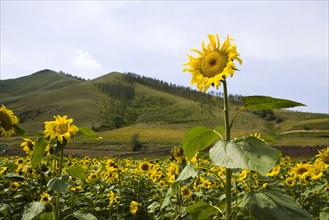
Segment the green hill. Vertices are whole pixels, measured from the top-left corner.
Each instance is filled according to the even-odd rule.
[[[92,80],[83,80],[50,70],[43,70],[24,77],[0,81],[0,102],[13,110],[20,119],[21,126],[31,134],[42,130],[44,121],[52,120],[54,115],[66,115],[74,119],[74,123],[79,126],[89,127],[98,132],[104,139],[96,144],[83,140],[76,141],[75,145],[81,148],[90,148],[107,150],[112,146],[120,147],[128,145],[132,135],[139,133],[140,141],[149,146],[170,146],[179,144],[186,130],[197,125],[201,125],[214,128],[223,124],[222,107],[222,100],[219,93],[215,96],[198,92],[190,89],[136,74],[113,72]],[[258,112],[244,111],[237,118],[232,131],[233,136],[243,135],[247,136],[258,131],[264,136],[271,135],[277,139],[273,144],[280,145],[329,145],[329,118],[327,114],[304,113],[284,110],[278,111],[262,111]],[[241,96],[230,95],[230,115],[232,116],[241,106]]]

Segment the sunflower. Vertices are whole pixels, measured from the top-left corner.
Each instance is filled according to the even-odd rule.
[[[13,191],[17,191],[20,186],[21,185],[17,182],[12,182],[10,185],[10,190]]]
[[[130,213],[134,215],[135,214],[137,213],[138,209],[139,203],[135,201],[131,201],[130,206]]]
[[[160,180],[158,184],[160,188],[161,187],[162,188],[166,186],[166,185],[165,181],[161,180]]]
[[[72,118],[68,119],[66,115],[62,117],[58,115],[59,116],[54,116],[55,120],[56,121],[49,121],[45,122],[45,128],[44,133],[46,138],[48,137],[51,139],[57,139],[63,145],[63,141],[64,137],[68,144],[71,140],[71,137],[75,135],[78,131],[78,127],[74,125],[72,125],[73,120]]]
[[[49,204],[51,199],[50,195],[47,193],[42,193],[40,200],[40,202],[41,202],[46,205],[47,204]]]
[[[185,157],[183,148],[181,147],[174,147],[172,150],[172,155],[177,162],[181,162],[183,161]]]
[[[118,196],[111,190],[108,194],[109,204],[112,205],[115,203],[118,204],[119,202],[120,201]]]
[[[21,146],[27,155],[32,155],[34,146],[35,144],[35,142],[28,138],[23,138],[24,141],[22,142],[20,146]]]
[[[322,170],[324,169],[325,165],[324,163],[320,162],[317,160],[316,160],[312,169],[310,169],[309,174],[311,176],[311,180],[314,180],[315,181],[319,179],[323,176],[323,174]]]
[[[329,166],[329,147],[328,147],[325,149],[319,150],[317,155],[316,156],[317,160],[321,161],[322,162],[327,166]]]
[[[278,165],[274,167],[267,175],[267,176],[272,177],[273,177],[277,176],[280,172],[281,168],[280,165]]]
[[[240,172],[239,177],[239,179],[237,180],[242,181],[247,178],[250,172],[249,170],[245,169],[244,169]]]
[[[151,168],[152,168],[151,164],[147,162],[142,162],[144,163],[140,163],[139,168],[140,172],[145,173],[149,173],[151,172]]]
[[[97,173],[94,173],[94,172],[90,174],[89,175],[86,180],[87,182],[91,182],[96,180],[97,178]]]
[[[211,85],[215,85],[217,89],[220,85],[221,81],[225,80],[228,76],[228,75],[232,76],[237,69],[233,61],[236,60],[242,65],[242,61],[239,54],[236,49],[236,47],[234,44],[230,44],[231,39],[228,35],[221,48],[220,45],[220,40],[217,33],[216,36],[209,34],[208,35],[210,42],[206,47],[203,41],[202,46],[202,51],[192,49],[190,50],[199,54],[199,57],[194,57],[188,54],[189,62],[185,63],[184,66],[189,66],[182,71],[187,72],[191,72],[192,76],[191,85],[197,83],[197,88],[201,91],[206,92]]]
[[[187,188],[189,187],[183,186],[182,185],[180,192],[181,190],[181,195],[186,199],[190,199],[193,193]]]
[[[286,179],[285,184],[290,187],[293,187],[296,183],[296,182],[295,178],[291,177],[290,177]]]
[[[202,183],[202,187],[209,189],[212,188],[213,184],[209,179],[200,178],[200,179]]]
[[[295,177],[299,177],[301,180],[305,181],[308,176],[309,176],[309,172],[311,167],[310,168],[310,164],[299,163],[295,165],[297,166],[293,168],[292,168],[291,172]]]
[[[13,136],[16,134],[15,127],[16,126],[18,125],[18,117],[13,114],[12,110],[8,109],[3,105],[2,106],[0,109],[0,136],[9,137]]]

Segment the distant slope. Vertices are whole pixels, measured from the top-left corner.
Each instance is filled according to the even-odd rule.
[[[134,131],[140,133],[142,140],[154,142],[157,138],[161,143],[165,138],[172,139],[167,142],[179,144],[185,130],[194,126],[201,125],[213,128],[223,124],[222,99],[219,93],[215,96],[198,92],[185,87],[169,84],[165,82],[131,73],[125,74],[117,72],[108,73],[96,79],[85,81],[64,75],[51,70],[43,70],[21,78],[0,81],[0,103],[13,110],[15,114],[19,116],[21,125],[25,129],[31,134],[43,130],[43,122],[52,120],[54,115],[67,115],[73,118],[75,124],[92,128],[114,141],[123,141],[127,143]],[[246,136],[256,132],[261,132],[263,136],[271,135],[277,138],[277,144],[295,143],[296,145],[307,144],[325,144],[329,141],[328,115],[279,110],[281,111],[267,112],[257,115],[252,111],[243,111],[236,119],[232,132],[233,136],[242,135]],[[230,112],[231,118],[241,106],[241,96],[230,95]],[[176,130],[178,134],[174,136],[169,134]],[[299,130],[315,131],[305,133]],[[271,120],[266,119],[269,113]]]

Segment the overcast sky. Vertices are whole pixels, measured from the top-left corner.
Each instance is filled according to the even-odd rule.
[[[241,70],[235,73],[234,77],[228,79],[228,89],[230,93],[245,95],[265,95],[302,102],[308,106],[291,109],[301,111],[329,113],[328,74],[328,1],[179,1],[5,1],[1,0],[1,80],[21,77],[45,69],[59,70],[87,79],[93,79],[113,71],[130,72],[152,77],[182,86],[190,86],[191,74],[182,72],[184,63],[188,61],[187,54],[194,54],[188,50],[192,48],[200,49],[203,39],[208,44],[207,33],[218,33],[222,41],[230,34],[243,61],[242,66],[236,65]]]

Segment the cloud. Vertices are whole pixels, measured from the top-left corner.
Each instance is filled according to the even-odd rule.
[[[73,52],[75,53],[73,57],[72,58],[72,65],[77,68],[81,69],[92,70],[97,70],[102,68],[101,64],[98,63],[89,53],[90,52],[81,49],[77,49]]]

